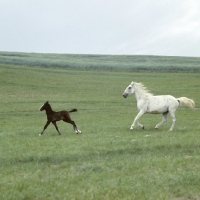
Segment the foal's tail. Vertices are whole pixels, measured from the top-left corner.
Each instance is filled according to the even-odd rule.
[[[73,109],[67,112],[69,112],[69,113],[73,112],[77,112],[77,109]]]
[[[180,105],[185,105],[192,110],[196,109],[195,108],[195,104],[194,100],[190,99],[186,97],[181,97],[176,99],[179,101]]]

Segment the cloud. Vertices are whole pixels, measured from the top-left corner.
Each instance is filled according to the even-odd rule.
[[[93,54],[137,54],[160,55],[200,56],[200,11],[199,13],[200,4],[199,0],[165,0],[161,1],[153,0],[145,0],[141,1],[137,0],[118,0],[114,1],[110,0],[67,0],[61,0],[57,1],[53,0],[45,0],[41,1],[37,0],[17,0],[9,0],[5,1],[0,1],[0,18],[1,28],[0,37],[2,38],[0,42],[0,51],[7,51],[39,52],[50,53],[70,53]]]

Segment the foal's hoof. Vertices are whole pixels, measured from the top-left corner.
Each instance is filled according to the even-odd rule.
[[[75,131],[76,132],[76,134],[83,133],[79,130]]]
[[[42,134],[39,134],[39,136],[42,136]]]
[[[78,133],[82,133],[82,131],[78,130],[77,131]]]

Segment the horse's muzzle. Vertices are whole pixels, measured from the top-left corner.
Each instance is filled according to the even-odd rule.
[[[123,96],[125,98],[127,98],[128,94],[126,93],[124,93]]]

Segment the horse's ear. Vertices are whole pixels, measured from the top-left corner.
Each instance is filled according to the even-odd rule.
[[[46,101],[46,103],[49,103],[49,101]]]
[[[134,84],[133,80],[131,83],[132,87]]]

